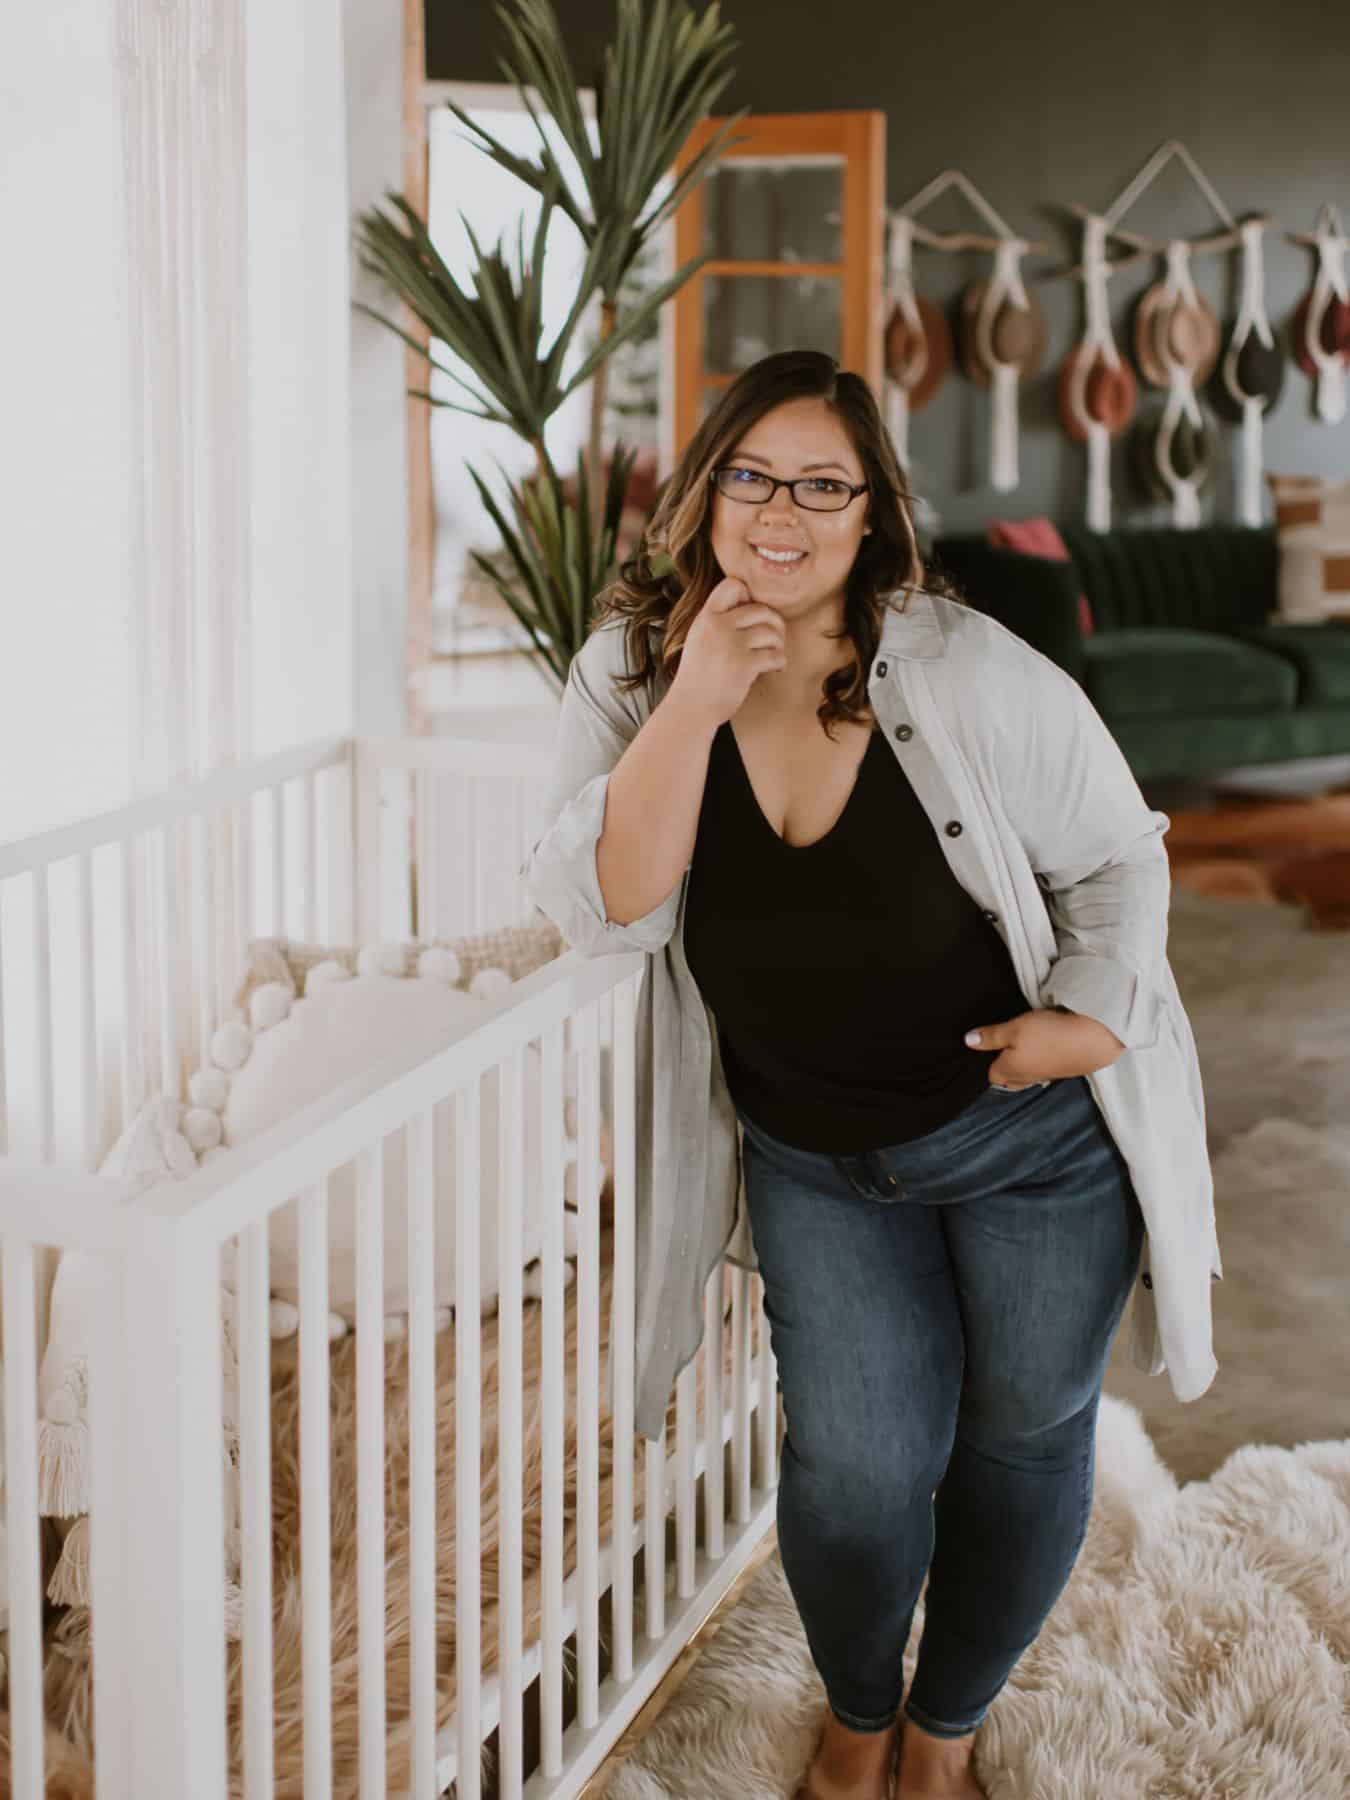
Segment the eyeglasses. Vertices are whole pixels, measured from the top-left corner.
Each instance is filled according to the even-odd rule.
[[[828,512],[844,510],[860,495],[868,491],[866,484],[856,487],[840,479],[811,476],[788,480],[772,477],[763,472],[729,465],[712,470],[709,479],[719,493],[734,500],[749,504],[768,504],[781,486],[787,488],[795,505],[804,509]]]

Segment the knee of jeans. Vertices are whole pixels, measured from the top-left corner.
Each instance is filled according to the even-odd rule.
[[[956,1428],[962,1441],[992,1455],[1017,1456],[1032,1463],[1058,1457],[1066,1447],[1074,1446],[1092,1429],[1100,1399],[1100,1382],[1087,1385],[1072,1384],[1057,1388],[1008,1381],[966,1387]]]
[[[918,1430],[911,1419],[902,1429],[894,1419],[868,1414],[859,1430],[850,1431],[836,1416],[802,1432],[789,1413],[783,1455],[797,1466],[799,1487],[814,1510],[835,1522],[849,1518],[894,1517],[919,1496],[926,1504],[941,1479],[949,1459],[954,1438],[954,1424]]]

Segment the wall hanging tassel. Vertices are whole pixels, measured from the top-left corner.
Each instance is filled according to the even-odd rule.
[[[943,310],[916,293],[913,282],[913,248],[916,237],[929,238],[914,221],[902,215],[891,215],[888,290],[891,304],[885,332],[884,361],[887,378],[884,399],[887,421],[903,471],[909,475],[909,419],[933,398],[949,371],[952,355],[951,335]]]
[[[1263,253],[1264,222],[1250,219],[1241,225],[1241,293],[1239,309],[1222,362],[1216,399],[1226,399],[1240,408],[1241,424],[1237,478],[1237,502],[1240,521],[1250,527],[1260,526],[1263,518],[1263,415],[1278,397],[1283,384],[1284,360],[1266,310]]]
[[[968,343],[963,361],[970,378],[991,387],[990,477],[992,486],[999,492],[1013,491],[1019,484],[1019,429],[1018,406],[1021,383],[1038,372],[1047,337],[1043,312],[1024,286],[1020,265],[1027,246],[1025,240],[1010,237],[1000,242],[994,252],[994,266],[989,282],[973,284],[962,299]]]
[[[1134,412],[1137,391],[1133,376],[1119,353],[1111,330],[1107,289],[1108,269],[1105,249],[1108,226],[1104,216],[1089,214],[1084,223],[1083,273],[1086,317],[1083,338],[1062,365],[1059,380],[1060,417],[1070,437],[1088,446],[1086,513],[1089,528],[1100,533],[1111,529],[1110,447],[1112,438],[1125,428]]]
[[[1204,441],[1204,422],[1196,396],[1193,377],[1199,373],[1207,353],[1204,330],[1197,320],[1202,307],[1190,273],[1189,242],[1177,238],[1167,244],[1167,270],[1158,317],[1165,325],[1157,334],[1158,348],[1167,377],[1168,397],[1157,439],[1157,466],[1172,496],[1174,525],[1186,529],[1200,523],[1199,489],[1209,473]],[[1194,440],[1176,442],[1183,421],[1192,429]]]
[[[913,223],[907,219],[898,218],[891,220],[888,265],[888,312],[886,350],[886,411],[888,427],[903,469],[909,466],[909,388],[922,378],[927,362],[927,345],[913,285],[912,263],[913,245]]]
[[[1337,209],[1324,205],[1319,215],[1317,230],[1311,238],[1300,239],[1316,248],[1318,263],[1313,286],[1295,315],[1294,330],[1296,355],[1301,367],[1315,379],[1315,411],[1324,423],[1339,423],[1346,415],[1345,365],[1350,353],[1350,295],[1345,266],[1346,239]]]

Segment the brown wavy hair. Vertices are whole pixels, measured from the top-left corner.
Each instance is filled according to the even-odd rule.
[[[881,638],[883,617],[897,591],[907,600],[911,591],[946,587],[939,577],[926,573],[913,526],[910,495],[895,449],[867,382],[821,351],[793,350],[770,354],[739,374],[695,433],[669,479],[637,549],[597,600],[595,626],[619,616],[625,618],[628,675],[614,678],[623,691],[654,683],[659,669],[673,680],[690,626],[722,574],[711,543],[712,489],[709,477],[761,417],[781,404],[804,398],[822,398],[839,418],[862,464],[869,494],[871,533],[864,538],[846,583],[844,625],[834,636],[853,641],[854,662],[827,675],[817,716],[832,740],[831,721],[861,721],[868,709],[867,674]]]

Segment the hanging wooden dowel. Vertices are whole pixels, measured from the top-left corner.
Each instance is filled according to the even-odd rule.
[[[1161,253],[1165,247],[1164,242],[1116,225],[1108,225],[1106,235],[1128,245],[1139,252]],[[1079,219],[1083,220],[1102,215],[1094,214],[1092,210],[1081,203],[1069,202],[1066,209]]]
[[[1005,243],[1011,241],[1020,242],[1026,252],[1046,253],[1050,246],[1040,241],[1000,237],[969,232],[940,233],[912,222],[912,231],[915,242],[943,252],[956,252],[972,250],[995,252]]]
[[[1160,249],[1150,247],[1132,251],[1114,260],[1107,261],[1105,265],[1108,276],[1142,260],[1152,258],[1161,253]],[[1048,281],[1073,279],[1082,280],[1085,274],[1084,264],[1080,263],[1071,267],[1037,272],[1036,279]]]
[[[1022,239],[1011,229],[974,184],[961,170],[953,168],[941,172],[900,207],[890,214],[892,219],[902,218],[908,220],[914,240],[928,247],[947,252],[982,250],[994,252],[1009,241],[1019,242],[1026,251],[1045,252],[1049,246],[1036,241]],[[968,232],[941,233],[917,223],[917,213],[931,204],[951,186],[957,187],[976,211],[994,228],[995,236]]]

